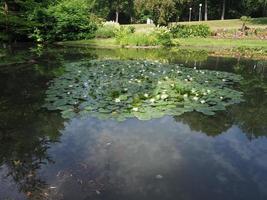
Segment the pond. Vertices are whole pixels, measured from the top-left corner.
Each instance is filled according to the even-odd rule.
[[[135,49],[95,49],[84,47],[65,47],[53,46],[43,49],[22,44],[0,50],[0,196],[1,200],[47,199],[52,200],[85,200],[89,199],[118,200],[123,199],[132,200],[173,200],[213,199],[220,200],[267,200],[267,61],[237,58],[229,58],[209,56],[206,51],[185,49],[181,50]],[[77,116],[66,118],[57,110],[50,111],[45,108],[46,96],[52,80],[67,73],[66,66],[85,60],[95,60],[98,59],[118,60],[130,62],[143,61],[183,65],[189,69],[229,72],[242,77],[237,89],[243,92],[243,102],[228,105],[225,110],[217,111],[211,116],[195,111],[174,115],[165,114],[156,118],[141,120],[133,116],[120,120],[88,115],[83,117]]]

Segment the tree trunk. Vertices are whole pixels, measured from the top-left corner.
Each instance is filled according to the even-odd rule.
[[[223,0],[222,11],[221,20],[224,20],[225,18],[225,9],[226,5],[224,4],[226,4],[226,0]]]
[[[116,12],[116,23],[119,23],[119,9],[117,7]]]
[[[8,31],[8,6],[7,1],[4,1],[4,7],[5,21],[6,31]]]
[[[204,17],[206,22],[208,19],[208,5],[207,0],[205,0],[205,16]]]

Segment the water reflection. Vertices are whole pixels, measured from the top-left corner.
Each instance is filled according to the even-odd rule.
[[[120,123],[113,121],[100,121],[96,119],[74,119],[67,125],[62,133],[61,143],[48,151],[55,156],[56,163],[52,166],[43,167],[42,171],[52,184],[58,187],[49,194],[56,199],[60,197],[64,199],[83,199],[97,197],[105,199],[220,199],[266,199],[267,173],[267,139],[263,138],[250,141],[238,126],[232,125],[218,136],[211,138],[202,132],[194,131],[187,124],[176,122],[169,116],[161,119],[144,122],[133,119]],[[67,159],[64,155],[68,155]]]
[[[40,55],[21,56],[24,64],[19,64],[15,62],[7,64],[7,57],[0,67],[0,199],[67,199],[114,199],[183,199],[187,200],[196,199],[206,199],[263,200],[267,198],[266,188],[267,184],[267,98],[266,61],[259,61],[228,58],[208,57],[205,53],[183,54],[168,53],[155,50],[147,51],[143,50],[102,50],[82,48],[45,49]],[[58,113],[47,112],[41,108],[48,81],[55,76],[64,73],[63,63],[78,60],[83,58],[100,58],[141,59],[145,58],[167,62],[183,63],[190,67],[205,68],[234,72],[242,75],[244,79],[241,85],[245,95],[246,102],[230,107],[226,111],[210,117],[195,113],[190,113],[177,117],[168,117],[144,122],[133,119],[120,123],[113,121],[102,121],[94,118],[74,119],[68,122],[62,120]],[[17,49],[11,55],[17,55],[23,52]],[[13,59],[10,55],[9,62]]]

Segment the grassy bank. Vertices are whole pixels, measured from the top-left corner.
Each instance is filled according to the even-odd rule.
[[[178,22],[178,24],[192,25],[195,24],[205,24],[209,26],[212,30],[225,29],[239,29],[242,27],[242,23],[244,23],[239,19],[231,19],[229,20],[214,20],[204,21],[198,22],[200,21],[184,22]],[[267,18],[252,18],[250,22],[247,23],[247,27],[248,26],[251,28],[267,28]]]
[[[190,46],[190,47],[209,48],[225,48],[223,49],[232,48],[244,47],[251,48],[266,48],[267,50],[267,40],[263,40],[241,39],[227,39],[207,38],[180,38],[182,39],[178,39],[178,41],[181,47],[185,47]],[[80,45],[84,45],[96,47],[101,47],[106,48],[110,47],[117,48],[121,46],[117,44],[116,43],[115,39],[112,38],[108,39],[96,39],[88,40],[72,41],[60,42],[56,44],[74,46]],[[137,47],[135,46],[128,46],[129,48],[133,47]],[[149,45],[145,47],[149,48]],[[141,47],[143,46],[139,46],[139,48]]]

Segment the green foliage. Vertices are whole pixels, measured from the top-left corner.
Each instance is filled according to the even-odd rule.
[[[115,34],[116,40],[117,43],[123,46],[131,45],[132,46],[164,46],[168,47],[173,45],[170,31],[167,28],[163,27],[159,27],[155,28],[152,32],[146,33],[133,33],[131,27],[132,26],[126,26],[124,27],[120,27],[120,28],[116,30]]]
[[[224,110],[226,106],[237,103],[242,102],[242,93],[230,88],[234,84],[240,81],[241,77],[231,73],[202,70],[187,68],[177,65],[162,64],[157,62],[140,61],[98,60],[85,62],[73,63],[66,66],[66,73],[52,81],[49,88],[46,93],[46,103],[45,107],[50,110],[61,110],[62,116],[68,118],[91,115],[101,118],[113,118],[119,120],[125,120],[126,118],[133,117],[143,120],[159,117],[166,115],[180,115],[186,112],[196,111],[208,115],[212,115],[219,110]]]
[[[47,11],[47,13],[51,18],[51,26],[52,30],[49,31],[48,39],[57,40],[57,41],[66,40],[73,40],[88,39],[94,37],[94,32],[96,31],[97,27],[96,23],[92,19],[88,11],[88,6],[86,0],[61,0],[58,4],[50,6]]]
[[[169,29],[165,27],[158,27],[156,28],[155,28],[151,34],[152,35],[155,37],[159,44],[163,46],[168,47],[173,45],[172,38],[172,36]]]
[[[175,38],[180,38],[197,37],[207,37],[211,35],[211,31],[209,27],[208,26],[203,24],[197,25],[182,25],[178,24],[171,27],[171,32]]]
[[[116,28],[117,29],[119,28],[119,24],[111,22],[106,22],[102,24],[101,24],[98,28],[95,34],[95,37],[98,38],[111,38],[115,37]]]

